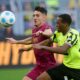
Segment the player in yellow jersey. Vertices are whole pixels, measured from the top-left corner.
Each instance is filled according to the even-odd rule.
[[[56,24],[57,29],[50,39],[48,39],[38,44],[35,44],[34,47],[38,49],[46,50],[57,54],[63,54],[64,56],[63,62],[62,64],[57,66],[54,68],[50,69],[42,74],[36,79],[39,80],[80,80],[80,47],[79,32],[77,30],[70,28],[70,27],[72,20],[71,16],[68,14],[63,14],[58,16],[57,25]],[[54,42],[58,43],[58,47],[53,48],[41,45],[45,43],[47,44],[47,42]]]

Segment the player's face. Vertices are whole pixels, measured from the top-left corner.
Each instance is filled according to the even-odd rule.
[[[33,17],[34,23],[34,25],[38,27],[44,22],[45,18],[44,15],[45,17],[45,15],[38,11],[34,11]]]
[[[57,25],[56,26],[59,32],[63,32],[65,27],[65,23],[62,22],[62,18],[58,18],[57,21]]]

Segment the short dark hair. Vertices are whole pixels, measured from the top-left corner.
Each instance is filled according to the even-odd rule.
[[[70,15],[68,14],[62,14],[58,16],[61,18],[62,18],[62,22],[65,22],[69,24],[69,26],[72,22],[72,19]]]
[[[43,7],[38,6],[36,7],[35,7],[34,11],[38,11],[46,15],[47,15],[47,10]]]

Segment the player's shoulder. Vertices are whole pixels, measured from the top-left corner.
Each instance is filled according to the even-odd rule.
[[[35,33],[37,30],[37,28],[35,27],[32,28],[32,33]]]
[[[53,27],[53,25],[52,27],[49,23],[45,23],[43,26],[47,29],[49,29]]]
[[[34,26],[33,25],[32,30],[35,30],[39,27]]]
[[[70,29],[69,33],[71,34],[75,34],[79,35],[79,31],[75,29],[71,28]]]

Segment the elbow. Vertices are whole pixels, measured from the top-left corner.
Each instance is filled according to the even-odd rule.
[[[47,34],[46,37],[49,38],[51,37],[51,34]]]
[[[50,33],[46,34],[50,37],[52,36],[52,33]]]
[[[52,34],[51,32],[46,32],[48,33],[44,33],[43,35],[49,38],[53,35]]]

